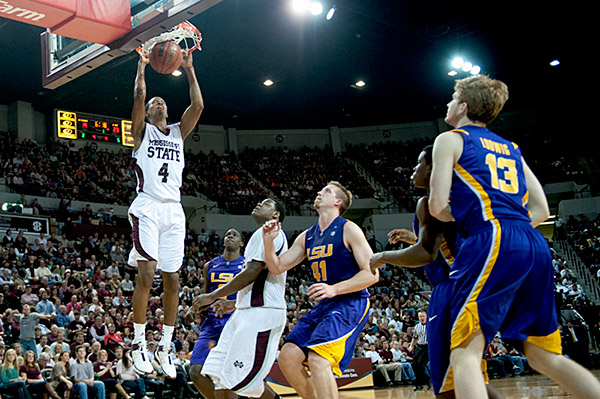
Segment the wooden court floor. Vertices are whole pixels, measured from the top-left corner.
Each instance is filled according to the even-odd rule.
[[[500,379],[491,380],[490,383],[501,393],[508,399],[526,398],[529,399],[562,399],[570,397],[567,393],[551,380],[541,375],[532,375],[534,376],[514,377],[508,377]],[[393,387],[384,389],[340,391],[339,399],[411,399],[434,398],[433,391],[424,391],[414,392],[412,387]],[[600,370],[593,370],[594,375],[600,379]],[[297,396],[285,396],[284,399],[295,399],[300,398]]]

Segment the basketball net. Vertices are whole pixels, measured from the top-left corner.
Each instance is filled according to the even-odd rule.
[[[148,58],[153,47],[156,43],[160,43],[166,41],[173,41],[182,47],[182,50],[188,54],[197,49],[201,50],[200,45],[202,38],[201,34],[197,28],[188,21],[184,21],[169,30],[149,39],[136,49],[137,52]]]

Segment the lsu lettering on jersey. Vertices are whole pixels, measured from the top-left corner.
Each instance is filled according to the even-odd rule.
[[[462,134],[464,143],[463,151],[454,169],[454,174],[450,194],[450,204],[460,235],[466,237],[470,233],[489,226],[489,220],[506,220],[521,221],[527,223],[531,221],[527,208],[528,193],[524,174],[520,149],[516,144],[502,138],[486,128],[471,126],[467,126],[452,131]]]
[[[208,266],[208,273],[207,277],[209,282],[209,292],[212,292],[226,284],[236,276],[244,267],[244,257],[241,256],[232,261],[225,260],[222,255],[211,260]],[[224,299],[235,300],[237,296],[237,293],[232,293]],[[214,316],[214,310],[209,307],[209,316]],[[227,313],[223,315],[226,317],[232,313]]]
[[[236,309],[240,309],[254,307],[260,307],[282,309],[286,309],[285,296],[285,285],[287,272],[276,275],[269,273],[265,265],[265,267],[253,283],[239,291],[237,295]],[[265,255],[262,228],[258,228],[253,234],[247,244],[244,253],[245,262],[244,268],[253,261],[265,262]],[[284,253],[288,248],[287,239],[282,229],[278,236],[274,239],[273,244],[276,252],[278,256]]]
[[[367,323],[370,304],[368,291],[364,289],[360,291],[323,299],[304,316],[300,318],[297,324],[286,338],[286,342],[292,342],[299,347],[306,350],[310,349],[329,361],[335,375],[340,376],[350,362],[360,333]],[[321,232],[318,223],[305,232],[305,246],[308,262],[312,270],[315,283],[325,283],[329,285],[352,278],[360,270],[353,256],[344,243],[344,227],[348,220],[337,216],[325,230]]]
[[[306,232],[305,239],[305,247],[308,263],[312,271],[315,282],[322,282],[332,285],[351,278],[360,271],[353,254],[346,246],[344,242],[344,225],[349,221],[339,216],[323,231],[320,230],[318,223],[313,226]],[[351,296],[369,297],[368,291],[364,289],[356,293],[347,294]],[[320,301],[322,303],[332,298]]]
[[[179,202],[181,197],[180,190],[182,183],[182,175],[185,164],[184,159],[183,140],[179,125],[179,123],[168,125],[166,134],[150,123],[146,123],[145,132],[140,147],[132,154],[136,161],[135,171],[137,176],[138,184],[136,189],[138,193],[144,193],[162,202]]]

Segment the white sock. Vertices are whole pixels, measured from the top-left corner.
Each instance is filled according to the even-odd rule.
[[[170,348],[171,343],[174,330],[174,326],[163,325],[163,328],[161,340],[159,344],[166,348]]]
[[[146,341],[145,333],[146,331],[146,323],[141,324],[137,323],[134,323],[134,337],[133,342],[136,343],[145,343]]]

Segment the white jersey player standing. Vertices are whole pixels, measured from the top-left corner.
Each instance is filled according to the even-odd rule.
[[[235,311],[225,326],[217,344],[210,352],[202,369],[202,374],[211,377],[215,386],[215,398],[219,399],[245,397],[272,399],[279,397],[264,381],[276,358],[280,338],[286,323],[286,312],[285,293],[286,273],[275,275],[268,272],[265,263],[265,254],[262,233],[262,225],[269,220],[280,222],[284,220],[285,210],[282,204],[272,199],[265,199],[252,211],[252,217],[258,227],[249,240],[244,253],[244,269],[225,285],[210,293],[198,296],[194,300],[193,307],[197,309],[208,305],[222,297],[238,292],[235,307]],[[279,254],[286,252],[288,247],[286,235],[281,231],[272,244]]]
[[[161,270],[164,289],[164,322],[163,333],[155,357],[161,365],[163,373],[170,378],[176,378],[176,370],[171,352],[171,343],[179,301],[179,270],[183,262],[185,231],[185,217],[180,200],[180,190],[184,165],[183,142],[196,125],[204,107],[204,103],[194,69],[192,54],[185,54],[181,63],[188,79],[191,104],[184,112],[180,123],[167,124],[167,105],[161,97],[154,97],[145,104],[146,94],[145,69],[149,60],[140,55],[136,75],[132,116],[132,135],[134,139],[133,157],[137,160],[135,168],[138,180],[137,195],[128,211],[132,228],[134,247],[130,254],[128,264],[138,267],[133,298],[134,328],[134,338],[132,342],[132,357],[135,368],[141,373],[150,373],[154,371],[147,353],[145,334],[149,293],[157,267]]]

